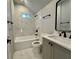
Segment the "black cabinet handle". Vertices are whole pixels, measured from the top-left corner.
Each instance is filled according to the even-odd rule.
[[[53,46],[53,44],[50,45]]]
[[[51,42],[48,43],[51,44]]]
[[[51,46],[53,46],[53,44],[51,42],[47,43]]]

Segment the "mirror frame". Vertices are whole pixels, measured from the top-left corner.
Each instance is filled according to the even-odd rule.
[[[62,1],[63,0],[60,0],[56,2],[56,6],[55,17],[55,29],[56,31],[60,31],[71,32],[71,30],[58,30],[57,27],[57,11],[58,3]]]

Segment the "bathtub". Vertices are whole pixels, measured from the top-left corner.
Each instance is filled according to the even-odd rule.
[[[32,48],[32,42],[36,40],[39,40],[38,37],[36,39],[34,35],[30,35],[32,36],[27,36],[15,37],[14,43],[15,51],[21,50],[29,48]]]

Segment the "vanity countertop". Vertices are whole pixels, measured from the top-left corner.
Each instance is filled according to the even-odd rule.
[[[47,39],[63,47],[71,51],[71,39],[61,37],[53,35],[54,34],[43,34],[42,37]]]

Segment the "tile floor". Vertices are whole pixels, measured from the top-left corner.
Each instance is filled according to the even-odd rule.
[[[13,59],[42,59],[42,58],[41,54],[34,54],[32,50],[34,48],[27,48],[29,49],[19,50],[21,51],[16,51],[14,54]]]

